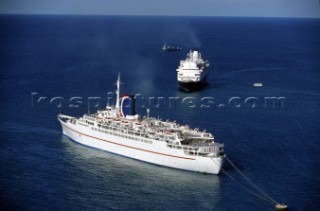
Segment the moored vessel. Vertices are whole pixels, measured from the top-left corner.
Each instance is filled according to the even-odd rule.
[[[262,87],[264,85],[261,83],[257,82],[252,85],[255,87]]]
[[[218,174],[220,170],[225,156],[223,147],[223,144],[216,143],[212,134],[205,131],[200,131],[197,129],[192,129],[187,125],[180,125],[175,122],[158,119],[148,116],[142,117],[135,113],[135,98],[129,95],[125,95],[120,98],[120,74],[117,81],[117,97],[115,106],[107,106],[106,109],[100,110],[93,114],[86,114],[79,118],[61,114],[57,116],[61,124],[64,135],[81,144],[138,160],[158,165],[179,169],[214,174]]]
[[[206,83],[208,76],[209,73],[207,68],[209,67],[209,62],[202,59],[201,54],[196,48],[195,50],[191,51],[187,54],[187,58],[185,60],[181,60],[180,63],[179,67],[177,69],[177,79],[179,83],[181,89],[185,91],[192,91],[197,90],[203,87]]]
[[[165,43],[162,48],[163,51],[179,51],[183,49],[180,47],[175,47],[171,46],[166,43]]]

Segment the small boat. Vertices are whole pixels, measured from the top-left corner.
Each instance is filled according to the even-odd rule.
[[[139,127],[143,126],[141,123],[135,122],[135,125]]]
[[[255,87],[262,87],[263,85],[264,84],[260,83],[257,82],[252,85]]]
[[[112,120],[116,123],[120,123],[121,121],[121,119],[114,119]]]
[[[122,124],[125,125],[129,125],[131,123],[127,121],[122,121]]]
[[[284,204],[276,204],[275,208],[277,209],[275,210],[282,211],[289,209],[288,208],[288,206]]]

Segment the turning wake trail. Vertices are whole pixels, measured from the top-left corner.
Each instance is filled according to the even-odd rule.
[[[225,73],[225,74],[221,76],[222,77],[220,78],[225,77],[239,73],[248,72],[266,71],[284,70],[288,69],[286,68],[253,68],[251,69],[245,69],[236,71],[228,72],[230,73]]]

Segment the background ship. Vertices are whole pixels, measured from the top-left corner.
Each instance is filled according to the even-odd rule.
[[[177,70],[177,78],[181,89],[187,91],[191,91],[200,89],[206,82],[209,73],[207,69],[209,66],[209,62],[202,59],[200,52],[196,49],[194,50],[189,52],[186,59],[180,61],[180,64]]]
[[[135,113],[135,101],[134,97],[126,95],[120,99],[120,75],[117,81],[117,98],[115,107],[111,107],[107,106],[105,110],[99,110],[96,114],[84,115],[80,118],[59,114],[58,118],[61,124],[64,134],[76,142],[91,147],[100,149],[124,156],[143,161],[163,166],[186,170],[214,174],[218,174],[221,168],[224,157],[223,144],[216,143],[212,134],[196,129],[192,129],[186,125],[182,126],[174,122],[166,121],[149,117],[149,110],[147,117],[141,117]]]
[[[166,43],[165,43],[162,48],[163,51],[179,51],[183,49],[180,47],[175,47],[171,46]]]

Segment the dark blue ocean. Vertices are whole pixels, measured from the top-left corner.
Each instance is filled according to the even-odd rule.
[[[115,87],[114,83],[120,71],[123,84],[121,93],[136,94],[138,103],[137,111],[145,116],[147,107],[151,109],[150,116],[172,120],[211,132],[217,141],[225,144],[225,151],[229,159],[258,186],[277,201],[287,203],[290,210],[318,210],[320,203],[320,25],[320,19],[189,17],[76,16],[28,16],[0,15],[0,192],[1,210],[225,210],[275,210],[273,205],[253,196],[224,174],[208,175],[160,167],[129,159],[79,145],[63,136],[57,118],[58,113],[78,116],[105,107]],[[190,93],[180,91],[176,79],[176,69],[189,50],[197,47],[210,64],[210,74],[208,85],[199,91]],[[184,48],[179,52],[162,52],[164,42]],[[246,182],[227,162],[224,170],[241,182]],[[263,83],[263,87],[253,87],[256,82]]]

